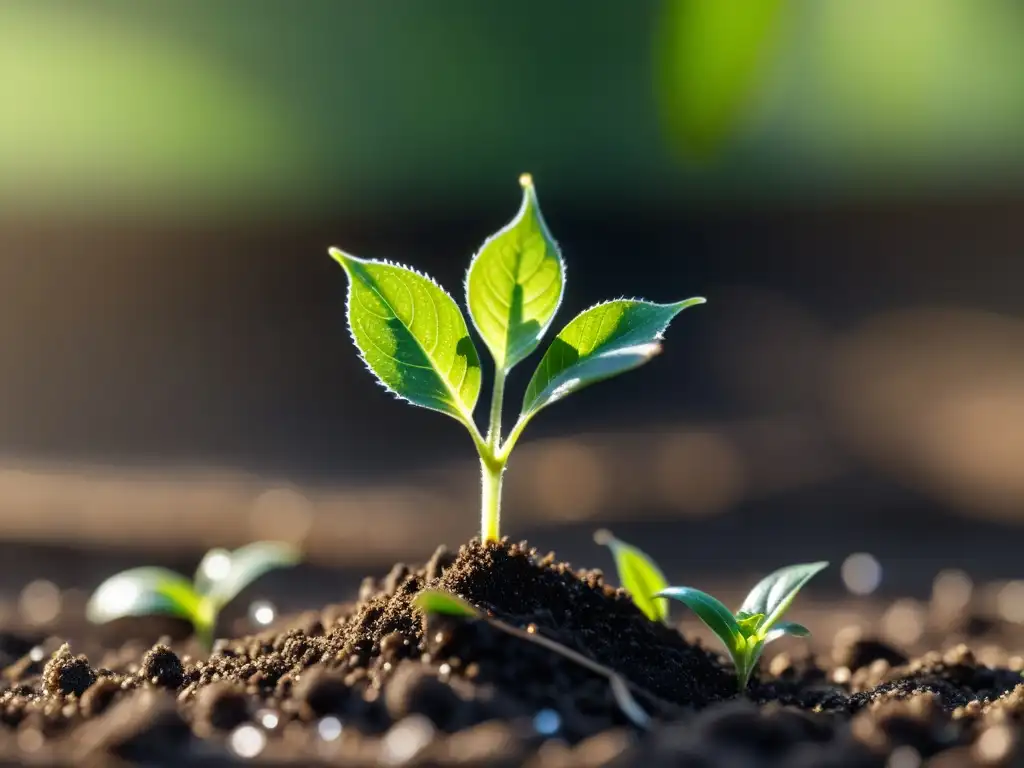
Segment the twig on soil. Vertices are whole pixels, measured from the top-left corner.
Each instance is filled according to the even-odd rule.
[[[592,660],[584,655],[540,634],[533,623],[523,630],[493,618],[483,619],[499,630],[518,638],[541,646],[591,671],[608,679],[615,700],[625,716],[636,726],[645,730],[650,728],[651,718],[633,697],[633,691],[642,695],[650,695],[646,690],[632,684],[612,669]]]
[[[434,589],[424,589],[416,597],[413,604],[426,613],[481,620],[498,630],[517,638],[540,646],[608,680],[616,703],[629,721],[640,729],[650,729],[651,718],[635,699],[635,694],[653,701],[662,709],[671,708],[670,704],[655,696],[643,688],[632,683],[615,671],[564,645],[542,635],[535,624],[529,624],[526,629],[521,629],[484,613],[464,599],[446,591]]]

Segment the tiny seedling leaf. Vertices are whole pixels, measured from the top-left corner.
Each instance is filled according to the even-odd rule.
[[[282,542],[265,541],[253,543],[240,547],[229,554],[229,568],[222,578],[211,580],[203,594],[220,607],[226,605],[246,587],[267,572],[273,569],[294,565],[301,560],[301,553],[295,546]]]
[[[531,177],[525,173],[520,180],[523,190],[522,204],[514,219],[485,242],[471,263],[466,280],[467,303],[474,325],[495,359],[496,366],[506,372],[532,352],[548,328],[561,302],[564,289],[564,265],[557,246],[542,217]]]
[[[705,302],[699,297],[671,304],[658,304],[637,300],[615,300],[597,305],[585,311],[569,322],[551,343],[528,384],[522,407],[522,417],[530,418],[543,408],[588,385],[614,376],[642,365],[659,352],[661,336],[673,318],[685,308]]]
[[[812,633],[804,626],[795,622],[779,622],[765,634],[764,643],[768,643],[780,638],[785,635],[791,635],[797,637],[808,637]]]
[[[737,615],[737,622],[744,635],[749,637],[756,632],[764,618],[764,614],[747,614],[741,613]]]
[[[332,248],[330,254],[344,267],[349,279],[347,307],[349,325],[354,340],[366,364],[388,390],[413,404],[447,414],[468,425],[478,398],[481,384],[480,361],[463,316],[454,300],[431,279],[405,267],[384,262],[360,259]]]
[[[613,536],[610,531],[602,529],[593,534],[595,541],[610,548],[614,558],[621,585],[630,592],[633,600],[639,609],[653,621],[664,621],[668,618],[669,602],[654,596],[667,589],[669,585],[662,572],[651,558],[639,549]]]
[[[121,572],[104,581],[93,594],[87,605],[86,612],[87,618],[94,623],[105,623],[122,617],[158,614],[176,616],[193,621],[197,615],[200,599],[188,579],[169,569],[158,567],[140,567]]]
[[[424,613],[471,618],[478,618],[483,614],[465,600],[451,593],[439,590],[426,589],[419,592],[413,600],[413,605]]]
[[[828,562],[793,565],[782,568],[772,573],[760,581],[748,595],[741,607],[740,612],[765,614],[765,618],[760,627],[761,632],[766,632],[776,623],[792,602],[799,590],[815,575],[827,566]]]
[[[740,627],[735,618],[726,606],[710,595],[694,588],[684,587],[671,587],[658,593],[658,597],[672,598],[685,604],[715,633],[732,654],[744,646],[744,640]]]

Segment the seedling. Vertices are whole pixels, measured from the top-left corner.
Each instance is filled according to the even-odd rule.
[[[691,587],[671,587],[658,592],[657,597],[677,599],[691,608],[725,645],[735,666],[739,691],[745,692],[751,674],[757,663],[766,644],[785,635],[804,637],[811,635],[807,628],[794,622],[779,621],[801,588],[815,575],[828,566],[827,561],[789,566],[774,572],[759,582],[747,596],[738,612],[734,616],[725,605],[710,595]]]
[[[611,532],[605,529],[600,529],[593,534],[595,542],[609,547],[612,552],[621,586],[630,592],[633,600],[639,609],[653,621],[667,621],[669,612],[669,604],[667,600],[658,599],[657,595],[669,587],[667,580],[653,559],[641,550],[613,536]]]
[[[520,210],[510,223],[486,240],[471,262],[465,283],[467,304],[471,320],[494,360],[495,368],[487,434],[482,434],[473,418],[482,385],[481,363],[462,313],[452,297],[426,275],[391,262],[361,259],[335,248],[329,250],[348,275],[347,317],[351,335],[366,365],[387,390],[412,404],[444,413],[466,426],[480,455],[482,481],[481,539],[499,539],[502,479],[511,451],[528,423],[544,408],[588,385],[643,365],[660,351],[660,338],[672,319],[682,310],[705,301],[698,297],[667,304],[621,299],[600,303],[581,313],[566,325],[549,346],[527,386],[519,417],[507,436],[502,435],[502,412],[506,378],[513,367],[534,352],[553,320],[564,294],[565,268],[559,250],[542,217],[531,175],[520,176],[523,195]]]
[[[210,649],[219,612],[247,586],[269,570],[296,564],[301,559],[299,551],[293,546],[278,542],[256,542],[235,550],[211,549],[203,558],[192,581],[178,573],[163,567],[138,567],[121,572],[104,581],[91,596],[86,611],[87,618],[94,623],[105,623],[122,617],[160,614],[184,618],[192,623],[198,638],[204,646]]]

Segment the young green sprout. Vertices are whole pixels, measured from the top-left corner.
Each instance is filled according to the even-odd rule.
[[[734,615],[717,599],[699,590],[687,587],[671,587],[658,592],[657,597],[676,599],[691,608],[725,645],[735,666],[739,690],[742,694],[766,644],[787,634],[802,637],[810,636],[809,630],[798,623],[779,621],[801,588],[815,575],[828,566],[827,561],[785,567],[774,572],[759,582],[747,596],[738,612]]]
[[[184,618],[191,622],[201,643],[208,649],[212,646],[213,634],[219,612],[247,586],[269,570],[296,564],[301,558],[299,550],[288,544],[277,542],[256,542],[235,550],[211,549],[203,558],[192,581],[178,573],[162,567],[138,567],[121,572],[109,578],[98,587],[88,602],[86,613],[88,620],[94,623],[103,623],[124,617],[160,614]]]
[[[605,529],[600,529],[593,534],[595,542],[609,547],[613,556],[621,586],[630,592],[632,599],[639,609],[653,621],[667,622],[669,611],[669,604],[667,600],[658,599],[657,595],[670,586],[663,573],[651,557],[637,548],[613,536],[611,532]]]
[[[532,178],[526,173],[519,179],[523,192],[521,207],[511,222],[485,241],[470,263],[465,285],[468,310],[473,324],[494,360],[495,368],[487,431],[482,434],[473,418],[482,385],[481,364],[462,312],[449,294],[428,277],[412,269],[388,262],[360,259],[333,247],[330,252],[348,275],[347,316],[351,335],[365,363],[387,390],[410,403],[449,415],[467,428],[480,455],[482,481],[481,538],[485,541],[499,539],[502,479],[511,451],[528,423],[544,408],[588,385],[643,365],[659,352],[662,334],[679,311],[705,301],[699,297],[667,304],[621,299],[597,304],[570,321],[552,341],[528,384],[520,413],[508,436],[502,434],[502,413],[506,378],[513,367],[534,352],[551,324],[564,294],[565,268],[559,250],[542,217]]]

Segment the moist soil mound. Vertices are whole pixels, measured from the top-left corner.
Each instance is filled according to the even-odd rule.
[[[6,666],[0,698],[0,759],[5,764],[65,764],[228,765],[232,764],[484,766],[867,766],[913,768],[919,766],[1024,765],[1024,682],[1018,669],[983,666],[966,646],[913,658],[877,639],[858,638],[833,649],[833,665],[781,654],[765,664],[744,698],[735,695],[735,680],[723,659],[669,627],[647,620],[624,591],[605,585],[600,571],[577,571],[522,544],[472,542],[453,553],[441,548],[419,569],[398,563],[383,580],[365,579],[357,601],[286,619],[263,633],[219,642],[208,657],[185,645],[160,643],[142,652],[134,641],[89,660],[65,644],[46,652],[12,636],[3,645],[25,653]],[[456,593],[487,613],[488,619],[470,620],[423,616],[412,599],[427,586]],[[593,661],[624,679],[651,723],[639,726]],[[590,660],[583,665],[546,645],[503,630],[497,621],[557,643]]]

